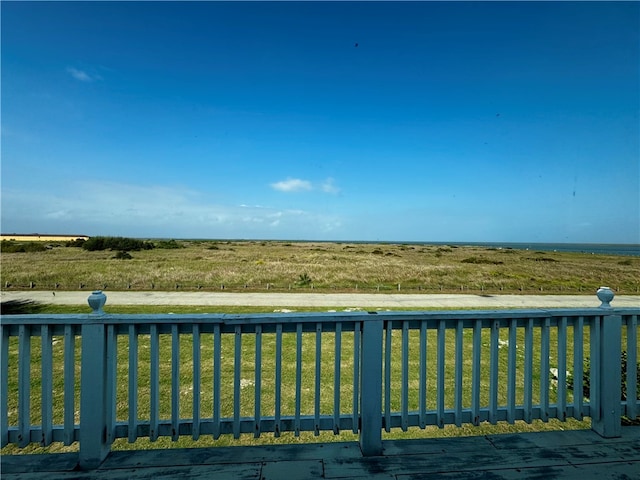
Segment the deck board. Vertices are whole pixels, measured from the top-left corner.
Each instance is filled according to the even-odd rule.
[[[331,460],[325,462],[325,478],[339,478],[346,475],[355,477],[362,476],[372,473],[394,473],[401,472],[405,474],[458,472],[471,471],[479,469],[497,469],[515,465],[526,465],[531,467],[556,466],[566,466],[571,465],[568,459],[552,448],[539,448],[537,449],[519,449],[498,451],[494,449],[479,449],[474,452],[445,453],[438,455],[399,455],[341,461]]]
[[[179,478],[198,480],[211,478],[248,480],[347,479],[387,480],[452,479],[474,480],[555,479],[581,480],[598,479],[640,479],[640,426],[623,427],[621,438],[604,439],[590,431],[547,432],[436,439],[384,441],[384,455],[364,458],[356,442],[338,443],[128,451],[113,451],[99,469],[89,472],[76,471],[77,454],[29,455],[4,456],[0,459],[3,480],[72,480],[161,480]]]
[[[294,461],[266,462],[263,463],[261,479],[266,480],[280,480],[284,479],[291,480],[307,480],[311,478],[322,478],[323,474],[323,460],[296,460]]]

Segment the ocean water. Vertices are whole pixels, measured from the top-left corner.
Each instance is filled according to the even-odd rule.
[[[298,243],[307,242],[324,243],[377,244],[383,245],[387,244],[459,246],[470,246],[492,248],[497,248],[535,251],[588,253],[592,254],[626,256],[640,256],[640,244],[606,244],[584,243],[553,243],[499,242],[439,242],[426,241],[422,242],[414,241],[378,241],[356,240],[288,240],[290,239],[270,240],[253,239],[249,241],[271,241]],[[248,241],[247,239],[194,239],[193,240],[240,241]]]
[[[434,242],[433,244],[443,245],[470,246],[482,246],[490,248],[508,248],[520,250],[544,251],[572,252],[610,255],[631,256],[640,256],[640,245],[636,244],[590,244],[568,243],[497,243],[471,242],[454,242],[450,243],[442,242]]]
[[[405,242],[400,241],[396,242],[356,241],[334,241],[333,243],[351,243],[374,244],[392,244],[425,245],[460,246],[471,246],[493,248],[514,249],[518,250],[572,252],[609,255],[628,256],[640,256],[640,244],[593,244],[571,243],[540,243],[490,242],[417,242],[413,241]]]

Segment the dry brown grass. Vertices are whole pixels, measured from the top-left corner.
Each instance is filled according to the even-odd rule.
[[[114,260],[115,251],[89,252],[78,248],[56,247],[44,252],[2,254],[2,289],[62,289],[69,290],[103,288],[114,290],[176,290],[214,290],[247,291],[285,290],[298,291],[376,291],[416,293],[455,292],[468,291],[494,293],[570,293],[591,292],[603,285],[608,285],[619,293],[636,294],[640,289],[640,258],[560,252],[541,252],[480,247],[450,247],[423,245],[327,243],[318,242],[184,241],[182,249],[160,249],[132,252],[133,260]],[[302,281],[305,275],[311,282]]]

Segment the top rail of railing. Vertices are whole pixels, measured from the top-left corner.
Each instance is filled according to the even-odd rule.
[[[393,320],[434,320],[461,319],[475,320],[479,319],[548,318],[559,318],[566,316],[629,315],[639,314],[640,307],[631,307],[613,308],[605,310],[597,308],[506,309],[500,310],[448,310],[444,311],[424,310],[397,311],[345,312],[274,313],[256,314],[185,313],[179,314],[141,314],[121,313],[53,314],[14,314],[2,316],[2,323],[6,326],[16,325],[65,324],[69,325],[96,324],[112,324],[127,323],[131,320],[139,324],[241,324],[267,324],[310,323],[360,322],[374,319]]]

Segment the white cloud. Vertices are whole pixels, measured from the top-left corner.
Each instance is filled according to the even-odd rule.
[[[67,71],[71,76],[77,80],[84,82],[91,82],[102,78],[98,75],[91,75],[84,71],[71,67],[67,67]]]
[[[336,194],[340,192],[340,190],[335,184],[333,178],[328,178],[319,185],[315,185],[311,182],[306,180],[291,178],[287,178],[289,179],[270,184],[273,189],[284,192],[294,192],[318,190],[325,193]]]
[[[312,185],[309,181],[298,179],[293,179],[289,178],[289,179],[270,184],[272,185],[270,186],[276,190],[285,192],[308,191],[313,189]]]

